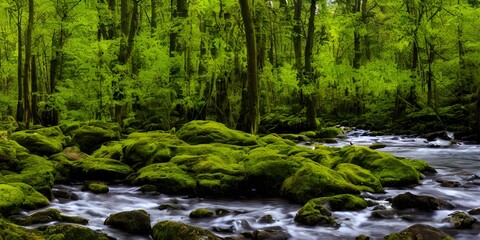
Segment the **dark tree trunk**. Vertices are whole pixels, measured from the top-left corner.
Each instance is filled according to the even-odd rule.
[[[151,21],[150,19],[151,35],[153,36],[157,28],[157,23],[158,19],[157,15],[157,11],[158,1],[160,0],[151,0]]]
[[[23,67],[22,51],[23,47],[22,36],[22,13],[21,8],[18,4],[17,7],[18,11],[17,26],[17,32],[18,36],[17,40],[18,44],[17,69],[17,78],[18,88],[17,105],[16,120],[19,122],[23,121],[23,111],[24,113],[23,106],[23,78],[22,76],[23,72],[22,65]]]
[[[296,1],[295,2],[295,7],[293,21],[294,19],[293,34],[293,41],[295,57],[296,67],[298,72],[301,77],[302,73],[302,67],[303,69],[302,62],[302,27],[301,16],[303,3],[302,0],[298,0]]]
[[[34,0],[29,0],[28,3],[29,9],[28,22],[26,34],[25,68],[24,72],[23,89],[23,121],[27,129],[28,129],[33,116],[32,111],[32,96],[31,91],[32,91],[31,87],[32,77],[32,36],[34,20]]]
[[[312,58],[314,43],[315,18],[316,8],[316,0],[311,0],[309,21],[308,24],[308,30],[305,48],[305,75],[307,84],[314,84],[314,80],[315,82],[312,66]],[[317,128],[316,123],[316,111],[315,92],[306,96],[306,105],[307,109],[306,114],[306,127],[313,130]]]
[[[244,123],[239,124],[243,131],[254,134],[258,131],[259,117],[259,98],[258,91],[257,68],[257,54],[255,33],[255,29],[249,6],[248,0],[239,0],[241,11],[241,13],[245,29],[246,36],[247,58],[247,69],[248,81],[246,98],[248,96],[246,110],[242,112],[247,116]],[[241,96],[245,98],[245,95]]]

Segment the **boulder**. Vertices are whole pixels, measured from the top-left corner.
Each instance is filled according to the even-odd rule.
[[[184,141],[191,144],[219,143],[237,145],[243,146],[256,145],[257,143],[257,139],[255,135],[245,133],[240,131],[227,128],[224,124],[212,121],[204,121],[198,120],[189,122],[182,126],[176,133],[179,138]]]
[[[28,229],[23,227],[21,227],[6,220],[2,218],[0,218],[0,239],[11,240],[9,239],[16,240],[43,240],[46,239],[39,234],[39,233],[32,229]]]
[[[287,232],[284,231],[280,229],[266,229],[264,230],[255,230],[252,234],[252,236],[253,240],[286,240],[291,238],[291,235]]]
[[[453,209],[454,207],[453,205],[441,199],[429,196],[423,195],[415,195],[409,192],[395,196],[392,200],[392,207],[399,210],[408,209],[416,209],[424,211],[430,211],[448,209]]]
[[[208,209],[203,208],[200,208],[193,210],[189,215],[190,218],[207,218],[212,217],[214,216],[214,212]]]
[[[477,209],[472,209],[468,211],[468,214],[473,215],[480,215],[480,208],[475,208]]]
[[[151,224],[150,215],[144,210],[132,210],[134,211],[129,211],[116,213],[112,214],[105,220],[104,224],[133,234],[147,235],[151,235]]]
[[[299,210],[295,216],[294,220],[298,223],[304,225],[312,226],[319,225],[336,225],[335,219],[330,211],[323,205],[319,205],[312,202],[308,202]]]
[[[15,223],[24,226],[31,226],[29,225],[48,223],[55,221],[71,223],[80,224],[84,224],[82,225],[88,224],[88,220],[80,217],[67,216],[62,214],[56,209],[48,209],[43,211],[37,212],[29,216],[12,216],[10,219]]]
[[[92,239],[99,240],[115,240],[115,238],[109,236],[102,232],[93,230],[89,228],[77,225],[65,224],[57,224],[55,225],[42,226],[37,228],[38,232],[47,239],[64,240],[84,240],[89,239],[94,240]]]
[[[333,127],[327,127],[319,130],[316,135],[317,138],[323,138],[321,139],[330,138],[335,138],[339,135],[343,133],[343,131],[341,128]]]
[[[429,239],[436,240],[452,240],[454,239],[442,231],[436,228],[432,227],[428,225],[420,224],[416,224],[400,232],[390,234],[384,237],[384,240],[425,240]]]
[[[19,155],[28,153],[28,150],[20,145],[16,142],[11,140],[6,140],[0,139],[0,169],[14,171],[18,171],[20,168],[20,162],[17,158],[17,154]]]
[[[141,185],[150,184],[155,186],[159,192],[170,194],[191,194],[195,192],[196,183],[195,179],[182,170],[176,165],[172,163],[159,163],[150,165],[149,165],[140,169],[137,173],[132,175],[132,184],[137,185]]]
[[[59,127],[51,127],[47,128],[43,128],[35,130],[28,130],[15,132],[11,135],[11,139],[30,150],[30,151],[39,155],[44,155],[49,156],[62,151],[65,144],[65,137]]]
[[[267,224],[275,223],[276,222],[274,218],[269,214],[262,216],[258,221],[258,223]]]
[[[24,183],[9,183],[7,184],[0,184],[0,214],[7,215],[13,214],[18,212],[21,208],[31,210],[47,206],[50,204],[48,199],[44,196],[38,192],[32,187]]]
[[[93,152],[101,147],[101,145],[107,142],[119,140],[120,138],[120,133],[121,129],[119,128],[118,124],[110,124],[98,122],[92,122],[88,123],[75,124],[68,127],[63,127],[65,134],[71,136],[70,145],[77,145],[84,152],[88,154],[92,154]]]
[[[153,240],[163,240],[167,239],[172,240],[200,240],[198,239],[207,240],[219,240],[221,239],[209,231],[202,228],[188,225],[178,222],[170,221],[162,221],[154,225],[152,229],[153,235],[152,233]]]
[[[448,215],[449,217],[445,219],[446,221],[450,222],[452,228],[457,229],[467,229],[472,228],[473,225],[479,221],[475,218],[464,212],[460,212],[458,211]]]
[[[98,194],[104,193],[108,193],[109,192],[109,188],[108,187],[105,183],[99,182],[88,182],[83,185],[81,190],[83,191],[87,191]]]
[[[337,165],[334,170],[345,175],[345,178],[350,182],[358,186],[365,186],[361,191],[376,192],[384,192],[383,188],[379,179],[373,175],[370,171],[356,165],[348,163],[342,163]]]
[[[78,180],[94,180],[105,181],[124,180],[129,174],[133,173],[133,169],[127,165],[119,161],[111,159],[105,158],[96,158],[90,157],[85,159],[74,161],[72,165],[73,176]]]

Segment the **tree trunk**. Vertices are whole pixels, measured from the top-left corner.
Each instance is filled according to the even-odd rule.
[[[31,87],[32,77],[32,36],[34,20],[34,0],[28,0],[29,9],[28,22],[26,34],[26,50],[25,65],[23,87],[23,110],[24,108],[23,117],[23,122],[28,130],[30,123],[32,119],[32,96],[31,91],[32,91]]]
[[[241,11],[242,19],[244,24],[246,36],[247,58],[248,83],[247,88],[247,92],[246,97],[248,97],[247,101],[246,111],[244,112],[246,115],[245,124],[241,124],[244,128],[241,130],[248,132],[255,135],[258,129],[259,119],[259,98],[258,91],[257,68],[257,54],[256,47],[255,30],[253,20],[251,14],[249,5],[248,0],[239,0]]]
[[[150,24],[151,30],[151,34],[153,37],[157,28],[157,24],[158,18],[157,12],[158,0],[151,0],[151,17]]]
[[[19,122],[23,121],[23,111],[24,113],[23,104],[23,78],[22,76],[23,72],[22,65],[23,67],[22,51],[23,47],[22,36],[22,13],[21,6],[17,5],[18,14],[17,23],[17,36],[18,34],[17,42],[18,46],[17,67],[17,78],[18,88],[17,105],[16,120]]]
[[[317,4],[316,6],[316,0],[311,0],[309,21],[308,24],[308,30],[305,48],[305,75],[307,84],[314,84],[314,80],[315,82],[312,66],[312,57],[314,44],[315,16]],[[316,123],[316,117],[315,90],[314,92],[306,96],[306,105],[307,109],[306,114],[306,128],[314,130],[317,128]]]
[[[298,0],[296,1],[295,2],[295,7],[293,21],[294,19],[293,34],[293,40],[294,50],[295,56],[296,68],[300,77],[300,80],[302,80],[302,66],[302,24],[301,19],[302,7],[303,3],[302,0]]]

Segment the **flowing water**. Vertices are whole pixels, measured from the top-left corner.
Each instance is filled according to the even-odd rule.
[[[408,188],[387,188],[385,194],[364,194],[365,198],[379,203],[390,209],[391,205],[386,199],[406,192],[434,196],[448,201],[457,207],[453,210],[442,210],[431,213],[403,211],[388,219],[371,218],[372,206],[362,211],[346,212],[333,212],[340,224],[337,228],[321,226],[309,227],[298,225],[292,220],[301,206],[281,199],[212,199],[192,198],[185,196],[152,195],[140,194],[136,187],[122,186],[110,186],[110,192],[106,194],[95,194],[80,191],[81,185],[59,185],[55,188],[77,194],[80,200],[53,200],[49,208],[57,208],[64,214],[83,217],[89,220],[88,227],[102,231],[120,240],[143,240],[152,238],[141,236],[130,235],[103,225],[104,220],[112,213],[138,209],[144,209],[151,215],[152,225],[163,220],[172,220],[202,227],[211,230],[214,226],[231,233],[215,233],[221,236],[235,236],[244,231],[251,231],[257,229],[282,229],[290,234],[292,239],[352,239],[361,234],[366,234],[375,238],[380,238],[390,233],[402,230],[416,223],[428,224],[446,231],[457,239],[480,239],[480,230],[450,230],[449,223],[442,221],[449,214],[459,210],[463,211],[480,207],[480,169],[480,145],[460,143],[438,140],[434,142],[428,142],[424,139],[418,138],[394,136],[367,136],[365,131],[353,131],[344,139],[335,144],[327,144],[336,148],[347,145],[369,145],[376,142],[385,143],[387,147],[379,150],[403,157],[427,160],[439,172],[435,175],[426,177],[419,186]],[[229,214],[219,217],[195,220],[188,217],[189,213],[196,208],[222,209],[229,210]],[[459,182],[462,186],[454,188],[441,187],[436,180],[445,179]],[[269,214],[275,219],[275,223],[265,224],[257,222],[265,214]],[[183,207],[179,210],[158,210],[160,204],[169,204]]]

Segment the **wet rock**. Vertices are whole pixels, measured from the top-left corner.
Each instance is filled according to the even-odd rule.
[[[36,224],[48,223],[50,222],[57,221],[70,223],[83,224],[83,225],[88,224],[88,220],[80,217],[67,216],[62,214],[56,209],[48,209],[43,211],[37,212],[29,216],[14,216],[10,217],[10,220],[17,224],[24,226],[28,226]]]
[[[176,204],[162,204],[157,208],[160,210],[186,210],[186,208],[180,205]]]
[[[59,198],[73,200],[77,200],[80,198],[75,193],[71,193],[67,191],[55,189],[53,190],[53,194],[55,198]]]
[[[387,207],[383,205],[377,205],[379,206],[375,206],[372,210],[373,211],[383,210],[387,210]]]
[[[448,133],[444,131],[437,131],[439,132],[434,132],[421,135],[420,137],[422,138],[426,138],[428,142],[429,141],[435,141],[437,139],[445,140],[449,140],[453,139],[448,135]]]
[[[0,218],[0,239],[25,240],[41,240],[45,239],[44,237],[40,235],[40,233],[32,229],[28,229],[17,225],[10,222],[3,218]]]
[[[227,215],[231,213],[232,212],[226,209],[215,209],[215,215],[218,216],[223,216]]]
[[[332,213],[323,205],[318,205],[311,203],[306,203],[297,213],[294,219],[297,223],[310,226],[321,225],[335,225],[336,223],[334,217],[332,217]]]
[[[374,210],[376,211],[372,211],[371,216],[372,218],[383,219],[392,219],[396,217],[396,215],[397,215],[395,210]]]
[[[432,227],[428,225],[420,224],[416,224],[398,233],[393,233],[388,235],[384,237],[384,240],[425,240],[429,239],[434,240],[440,239],[445,240],[452,240],[454,239],[442,231],[436,228]]]
[[[339,136],[341,134],[343,134],[343,130],[341,128],[333,127],[325,127],[327,128],[323,128],[318,131],[316,137],[319,138],[335,138]]]
[[[178,240],[200,240],[198,239],[207,240],[219,240],[221,239],[209,231],[202,228],[188,225],[183,223],[171,221],[162,221],[154,225],[152,229],[153,233],[152,236],[154,240],[163,240],[167,239]]]
[[[220,226],[213,226],[212,229],[212,231],[220,233],[234,233],[235,231],[235,227],[233,226],[224,227]]]
[[[453,188],[456,187],[460,187],[461,185],[461,183],[456,181],[444,181],[440,183],[440,186],[445,187]]]
[[[10,183],[8,184],[0,184],[0,214],[7,215],[13,214],[18,212],[22,208],[31,210],[47,206],[49,205],[49,200],[44,196],[37,191],[31,186],[24,183]]]
[[[143,193],[148,193],[157,192],[157,189],[155,185],[149,184],[145,184],[147,185],[143,185],[137,190]]]
[[[47,239],[57,239],[80,240],[87,240],[85,239],[91,240],[95,239],[96,240],[115,240],[115,238],[109,236],[102,232],[93,230],[89,228],[76,225],[66,224],[55,224],[57,225],[42,226],[37,228],[41,235],[42,235]]]
[[[109,188],[108,187],[105,183],[99,182],[88,182],[83,185],[81,190],[83,191],[87,191],[98,194],[104,193],[108,193],[109,192]]]
[[[190,218],[207,218],[212,217],[214,216],[214,212],[208,209],[203,208],[200,208],[193,210],[189,215]]]
[[[268,224],[276,222],[271,215],[265,215],[261,217],[258,221],[258,223],[261,223]]]
[[[367,235],[363,234],[362,234],[358,236],[354,239],[357,240],[371,240],[371,237]]]
[[[134,211],[129,211],[116,213],[112,214],[104,221],[104,225],[106,225],[134,234],[146,235],[150,235],[151,231],[150,215],[144,210],[132,210]]]
[[[372,149],[379,149],[387,147],[388,146],[382,143],[374,143],[370,145],[369,148]]]
[[[480,208],[476,208],[476,209],[469,210],[468,213],[468,214],[473,215],[480,215]]]
[[[291,236],[290,234],[282,230],[272,229],[267,229],[265,230],[255,230],[253,233],[253,239],[256,240],[285,240],[290,238]]]
[[[472,228],[473,224],[474,224],[479,221],[465,212],[460,212],[458,211],[448,215],[449,217],[443,220],[450,222],[452,228],[459,229],[467,229]]]
[[[415,195],[409,192],[395,196],[392,200],[392,207],[399,210],[408,209],[416,209],[424,211],[430,211],[446,209],[453,209],[454,207],[453,205],[441,199],[429,196],[423,195]]]

